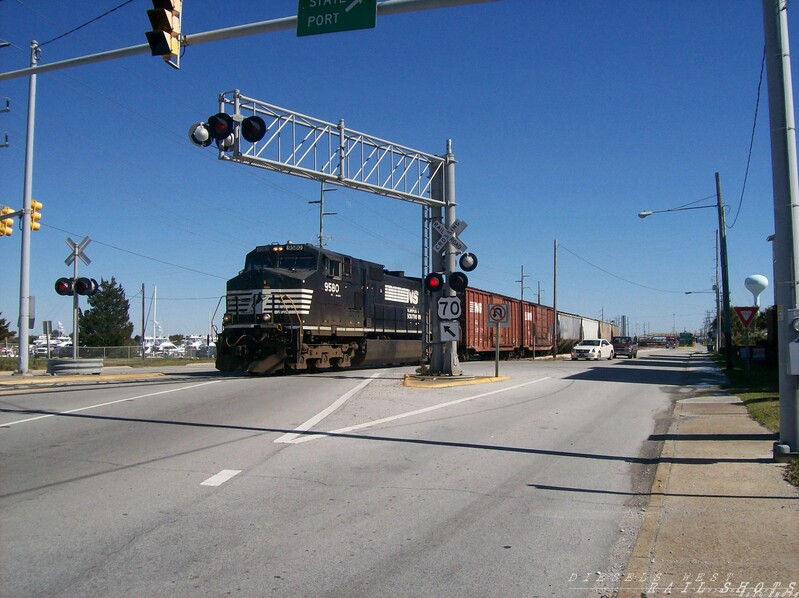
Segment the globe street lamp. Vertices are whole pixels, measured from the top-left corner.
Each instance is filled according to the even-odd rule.
[[[638,213],[639,218],[644,218],[657,213],[673,212],[716,207],[718,213],[721,266],[723,307],[725,358],[726,370],[732,370],[732,342],[730,297],[729,286],[725,215],[721,195],[720,175],[717,171],[715,175],[716,187],[716,206],[708,205],[681,207],[663,210],[643,211]]]

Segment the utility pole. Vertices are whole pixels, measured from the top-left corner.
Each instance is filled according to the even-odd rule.
[[[524,275],[524,267],[522,264],[521,269],[521,273],[520,280],[516,281],[516,282],[520,283],[520,301],[524,301],[524,279],[530,275]]]
[[[144,361],[145,357],[146,342],[145,338],[146,334],[145,297],[145,285],[143,282],[141,285],[141,293],[142,297],[141,302],[141,325],[142,323],[141,331],[142,329],[141,338],[141,360]]]
[[[799,456],[799,390],[790,359],[790,348],[799,331],[799,305],[797,301],[797,256],[799,252],[799,176],[797,172],[797,154],[787,17],[788,2],[784,0],[763,0],[763,7],[771,144],[775,234],[773,244],[774,268],[774,293],[777,312],[779,367],[779,418],[780,422],[779,441],[774,444],[774,459]]]
[[[318,239],[320,248],[324,247],[324,216],[332,215],[336,215],[336,212],[324,212],[324,196],[325,192],[336,191],[338,190],[334,188],[325,188],[324,181],[320,181],[320,199],[315,201],[308,201],[309,204],[320,204],[319,219],[319,230]]]
[[[719,223],[719,233],[721,265],[723,312],[725,343],[725,355],[726,369],[729,371],[733,369],[732,351],[733,353],[732,339],[730,296],[726,232],[726,224],[721,192],[720,175],[717,171],[715,177],[716,185],[717,207]]]
[[[553,344],[552,351],[553,357],[557,357],[558,339],[558,322],[557,299],[557,263],[558,243],[556,238],[554,241],[554,247],[553,254],[554,252],[553,285],[553,310],[554,314],[553,331]]]

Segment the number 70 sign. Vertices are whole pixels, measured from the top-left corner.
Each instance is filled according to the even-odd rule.
[[[437,308],[438,318],[443,321],[458,320],[462,312],[460,299],[457,297],[442,297],[438,299]]]

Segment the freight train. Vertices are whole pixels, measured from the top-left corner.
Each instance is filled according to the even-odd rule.
[[[244,269],[227,282],[226,307],[217,341],[216,367],[221,371],[263,374],[378,365],[418,363],[423,357],[422,336],[424,327],[422,282],[420,278],[405,276],[403,272],[386,270],[383,265],[341,254],[309,244],[286,243],[258,246],[246,255]],[[495,329],[486,324],[487,305],[494,303],[510,304],[511,326],[500,330],[500,351],[507,356],[521,356],[553,351],[556,317],[552,308],[468,287],[460,296],[462,306],[459,355],[464,360],[495,351]],[[568,314],[557,313],[559,349],[564,351],[584,337],[610,338],[619,331],[607,323]]]

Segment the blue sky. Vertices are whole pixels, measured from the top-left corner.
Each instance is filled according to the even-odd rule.
[[[86,252],[93,262],[79,273],[120,282],[131,302],[130,318],[140,334],[142,282],[150,321],[152,295],[157,287],[157,318],[166,334],[205,333],[226,281],[241,269],[246,251],[269,242],[315,242],[318,231],[318,182],[216,160],[216,151],[189,143],[188,126],[216,112],[218,93],[238,88],[250,97],[359,130],[427,153],[443,154],[450,138],[455,155],[457,214],[470,225],[461,238],[480,259],[469,280],[473,286],[519,297],[521,266],[525,272],[524,295],[553,304],[553,242],[558,239],[558,308],[608,321],[627,314],[635,332],[700,329],[714,295],[684,291],[709,291],[714,283],[716,212],[710,209],[637,217],[638,211],[669,209],[715,195],[715,172],[720,172],[727,216],[732,305],[752,304],[743,279],[754,273],[772,279],[771,245],[765,240],[774,230],[765,75],[746,189],[742,195],[764,45],[761,3],[755,0],[591,1],[502,0],[490,3],[378,17],[376,29],[298,38],[288,31],[187,47],[178,72],[149,54],[38,75],[33,197],[44,204],[41,230],[31,234],[31,294],[36,297],[37,335],[43,320],[60,321],[71,332],[71,301],[52,290],[57,277],[71,275],[65,238],[92,238]],[[327,247],[418,275],[421,263],[420,206],[343,189],[325,195]],[[13,44],[0,50],[0,73],[28,66],[31,39],[44,43],[120,4],[121,0],[69,3],[52,0],[0,0],[0,38]],[[136,0],[108,16],[42,48],[41,64],[145,43],[147,0]],[[0,98],[10,97],[11,112],[0,114],[0,136],[7,131],[11,146],[0,149],[0,204],[22,207],[28,78],[0,81]],[[297,14],[297,0],[184,0],[183,32],[190,34]],[[0,312],[15,328],[19,306],[20,230],[0,240]],[[799,43],[796,13],[791,11],[788,22],[794,47]],[[772,286],[762,296],[762,305],[773,304]]]

